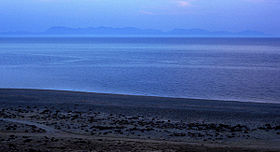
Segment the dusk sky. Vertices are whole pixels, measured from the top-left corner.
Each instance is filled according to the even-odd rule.
[[[234,32],[246,30],[252,30],[261,31],[270,34],[280,34],[280,0],[0,0],[0,32],[15,31],[43,31],[53,26],[86,27],[108,26],[117,27],[126,27],[149,28],[165,30],[169,30],[175,28],[183,28],[187,29],[196,28],[200,28],[213,31],[225,30]]]

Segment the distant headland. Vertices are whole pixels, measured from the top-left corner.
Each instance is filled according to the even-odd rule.
[[[64,26],[56,26],[48,29],[42,32],[15,31],[11,32],[0,32],[0,35],[5,36],[12,36],[19,35],[24,36],[24,35],[47,36],[51,35],[74,36],[128,36],[179,36],[185,37],[183,36],[190,37],[271,37],[271,35],[262,32],[249,30],[245,31],[238,32],[220,31],[210,31],[202,29],[194,28],[196,29],[175,29],[168,31],[163,31],[155,29],[143,29],[132,27],[120,27],[122,28],[108,27],[103,26],[97,27],[77,28],[73,28]]]

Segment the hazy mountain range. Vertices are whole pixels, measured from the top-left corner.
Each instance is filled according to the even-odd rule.
[[[252,31],[231,32],[225,31],[211,31],[200,29],[174,29],[170,31],[164,31],[153,29],[143,29],[132,27],[117,28],[111,27],[98,27],[78,28],[74,28],[59,26],[55,26],[57,27],[52,27],[43,32],[5,32],[0,33],[0,35],[68,35],[95,36],[211,36],[215,37],[220,36],[241,36],[245,37],[266,36],[270,36],[262,32],[254,31]]]

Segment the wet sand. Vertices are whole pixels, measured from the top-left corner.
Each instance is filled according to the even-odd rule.
[[[169,98],[104,94],[78,92],[43,90],[11,89],[0,89],[0,151],[199,151],[280,151],[280,104],[248,103],[229,101],[199,100],[193,99]]]

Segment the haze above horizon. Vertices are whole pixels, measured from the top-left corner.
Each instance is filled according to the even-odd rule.
[[[237,32],[250,30],[263,32],[267,34],[280,35],[280,23],[279,19],[280,9],[280,1],[276,0],[229,0],[225,1],[221,0],[155,0],[151,1],[145,0],[124,0],[120,1],[106,0],[26,0],[22,1],[16,0],[4,0],[0,2],[0,32],[22,31],[37,32],[42,32],[53,26],[63,26],[77,28],[106,26],[113,27],[134,27],[142,29],[156,29],[164,31],[169,31],[176,28],[183,29],[191,29],[195,28],[204,29],[210,31],[222,31]]]

